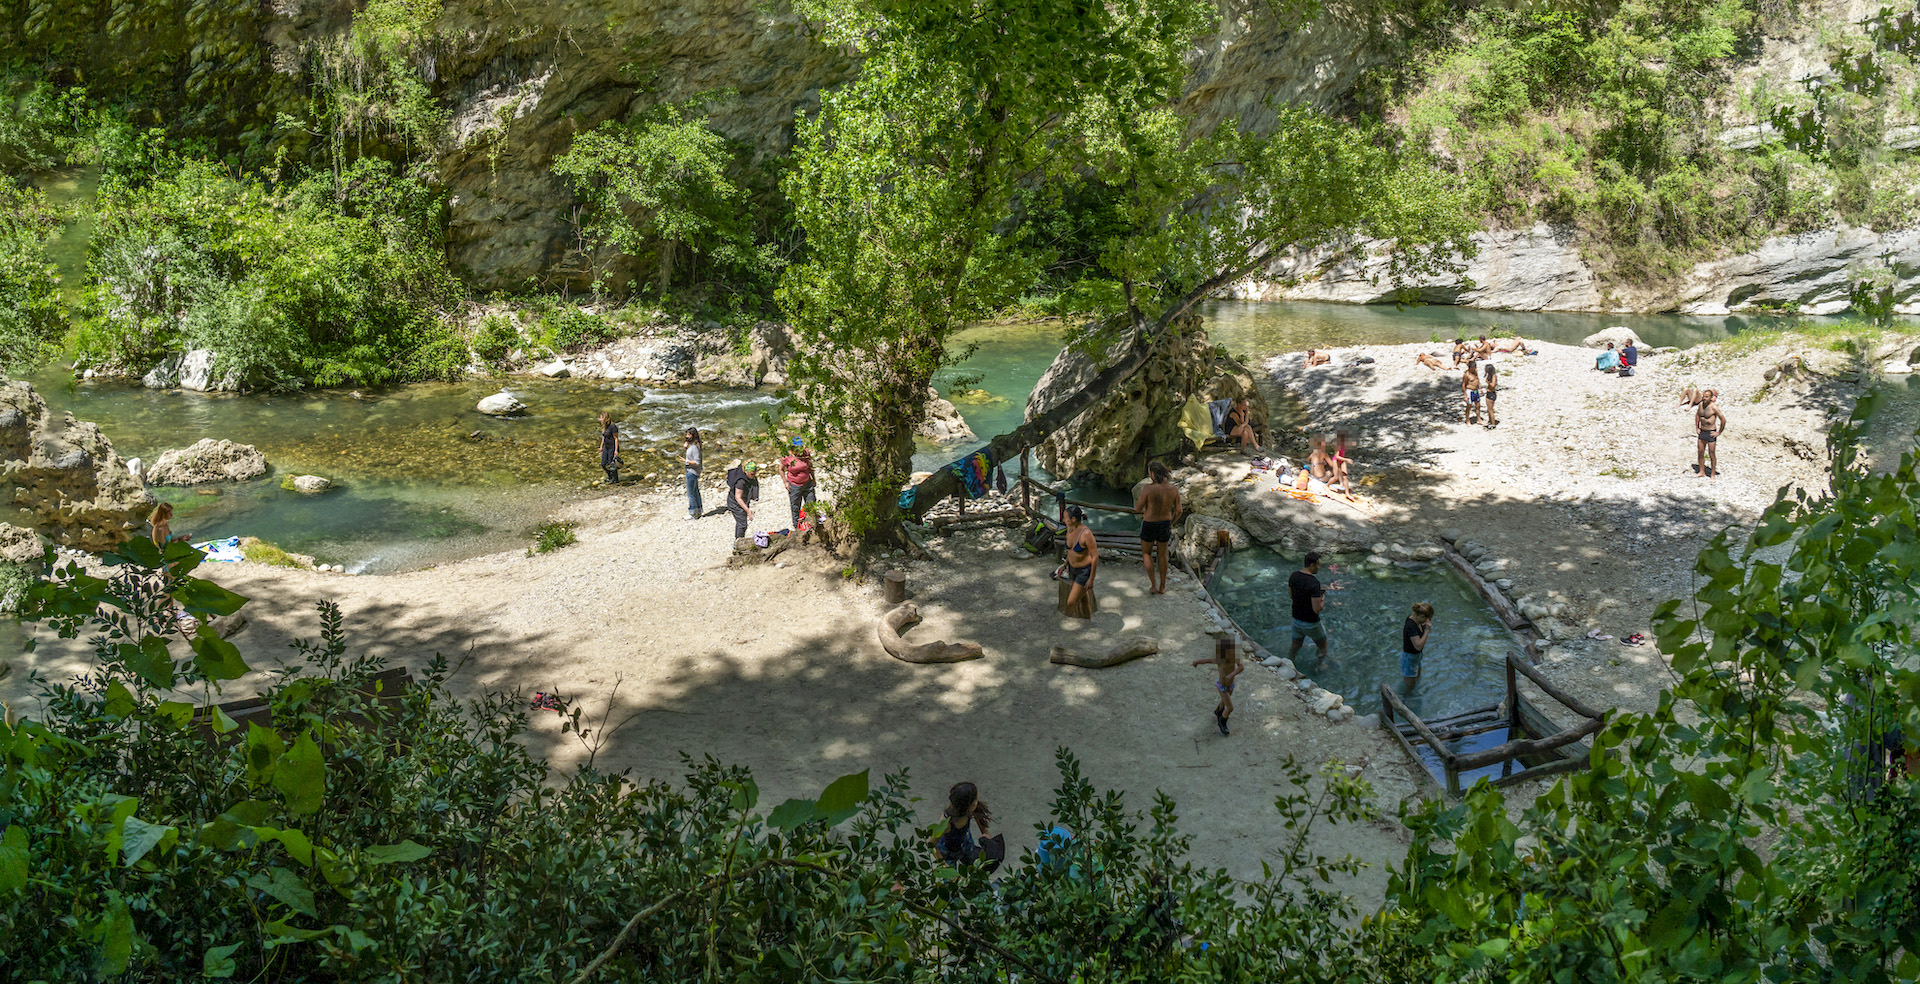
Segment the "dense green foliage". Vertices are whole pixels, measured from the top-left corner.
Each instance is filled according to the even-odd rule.
[[[1915,80],[1913,52],[1889,14],[1856,45],[1834,42],[1828,49],[1830,77],[1813,79],[1801,92],[1789,81],[1762,75],[1751,91],[1730,91],[1735,62],[1756,53],[1763,29],[1779,35],[1796,26],[1791,15],[1749,0],[1632,0],[1616,5],[1523,4],[1464,7],[1465,15],[1426,23],[1415,35],[1411,64],[1380,70],[1363,100],[1405,122],[1410,137],[1440,149],[1467,182],[1472,207],[1500,223],[1563,222],[1580,230],[1588,257],[1627,282],[1672,275],[1684,264],[1771,233],[1805,231],[1838,217],[1884,229],[1920,214],[1912,160],[1881,147],[1887,117],[1911,109],[1912,93],[1888,80]],[[1727,133],[1721,121],[1730,117],[1754,120],[1748,138]]]
[[[328,385],[450,376],[465,369],[466,352],[437,317],[457,297],[457,286],[445,271],[438,240],[440,198],[416,180],[399,177],[381,161],[361,161],[336,184],[326,175],[279,189],[231,176],[209,162],[166,159],[147,180],[110,174],[102,181],[88,263],[92,288],[75,348],[84,362],[142,371],[168,353],[206,347],[217,353],[214,375],[250,387],[295,387],[310,382]]]
[[[742,166],[725,139],[701,118],[687,116],[677,107],[667,106],[653,118],[604,124],[575,138],[569,151],[555,160],[554,167],[590,206],[582,229],[592,252],[610,251],[632,258],[653,255],[657,290],[665,297],[679,282],[699,286],[702,266],[749,283],[773,267],[769,251],[755,248],[744,191],[731,174]],[[687,253],[684,267],[676,265],[680,252]]]
[[[39,193],[0,182],[0,371],[22,368],[40,359],[60,338],[66,327],[58,296],[59,282],[57,271],[45,258],[44,245],[59,227],[60,218]]]

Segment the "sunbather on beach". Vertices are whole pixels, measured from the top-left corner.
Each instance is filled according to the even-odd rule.
[[[1517,353],[1522,354],[1530,354],[1534,351],[1524,340],[1518,337],[1514,337],[1504,342],[1495,345],[1493,351],[1499,354]]]
[[[1471,357],[1471,349],[1463,338],[1455,338],[1452,350],[1452,366],[1456,368]]]
[[[1439,358],[1429,353],[1422,352],[1416,354],[1414,361],[1419,364],[1435,370],[1441,370],[1445,368]]]

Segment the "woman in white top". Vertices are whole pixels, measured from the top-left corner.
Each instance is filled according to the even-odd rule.
[[[702,467],[702,449],[700,436],[697,428],[689,427],[685,432],[686,444],[684,458],[689,515],[688,520],[697,519],[702,515],[703,507],[699,486],[699,479]]]

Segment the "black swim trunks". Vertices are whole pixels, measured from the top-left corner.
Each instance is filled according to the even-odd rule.
[[[1711,444],[1717,442],[1717,436],[1712,430],[1699,430],[1698,437],[1701,442]]]
[[[1069,567],[1069,575],[1073,583],[1084,586],[1089,584],[1093,565],[1088,564],[1080,567]]]
[[[1172,524],[1170,520],[1161,521],[1143,521],[1141,525],[1140,540],[1144,543],[1170,543]]]

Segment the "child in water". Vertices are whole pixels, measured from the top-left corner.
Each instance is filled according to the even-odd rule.
[[[1215,656],[1209,659],[1194,660],[1192,665],[1197,666],[1211,664],[1217,666],[1218,678],[1215,685],[1220,697],[1213,712],[1218,729],[1223,736],[1229,735],[1228,720],[1233,711],[1232,695],[1236,680],[1245,667],[1239,660],[1239,651],[1237,643],[1231,634],[1223,634],[1217,637]]]

